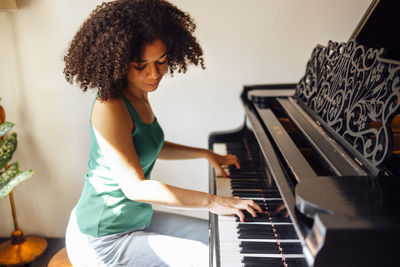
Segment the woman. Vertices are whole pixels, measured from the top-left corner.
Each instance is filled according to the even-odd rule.
[[[84,92],[89,88],[95,88],[97,95],[92,107],[90,123],[91,136],[90,157],[82,195],[71,214],[66,237],[68,255],[74,266],[208,266],[207,225],[205,221],[162,213],[153,212],[151,204],[200,209],[205,209],[217,214],[236,215],[243,219],[245,209],[254,216],[263,210],[253,201],[232,197],[221,197],[168,185],[149,178],[156,159],[181,159],[206,158],[218,173],[226,175],[221,166],[235,165],[239,168],[238,158],[233,155],[218,155],[208,150],[180,145],[166,141],[148,100],[148,93],[155,91],[166,72],[185,72],[189,63],[203,66],[202,51],[193,34],[195,26],[190,16],[164,0],[120,0],[99,5],[84,23],[73,39],[65,57],[65,75],[68,82],[76,82]]]

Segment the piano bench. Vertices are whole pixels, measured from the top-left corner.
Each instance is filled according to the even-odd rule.
[[[48,267],[73,267],[73,266],[70,262],[67,253],[66,249],[65,247],[60,250],[52,257],[47,266]]]

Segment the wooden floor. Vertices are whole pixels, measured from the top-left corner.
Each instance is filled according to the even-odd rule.
[[[46,267],[48,263],[53,256],[55,254],[62,248],[65,246],[65,239],[61,238],[46,238],[47,242],[47,248],[45,252],[38,258],[33,262],[30,264],[25,265],[25,267]],[[0,238],[0,243],[8,240],[8,238]],[[0,265],[0,267],[4,267],[4,265]]]

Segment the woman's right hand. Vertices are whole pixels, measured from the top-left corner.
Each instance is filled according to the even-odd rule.
[[[244,200],[238,197],[227,197],[211,195],[211,202],[208,208],[210,212],[220,215],[237,215],[243,223],[245,215],[242,210],[245,210],[250,213],[253,217],[257,217],[257,212],[263,212],[260,206],[252,200]]]

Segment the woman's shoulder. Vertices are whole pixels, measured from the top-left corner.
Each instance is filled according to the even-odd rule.
[[[125,110],[123,100],[120,98],[114,98],[104,101],[97,98],[94,103],[93,108],[93,112],[96,113],[100,113],[103,115],[107,115],[107,114],[111,115],[120,113],[124,111]]]
[[[101,124],[105,123],[116,124],[114,123],[121,124],[125,124],[131,122],[130,115],[122,99],[120,98],[113,98],[106,101],[102,101],[98,99],[94,102],[91,118],[92,116],[92,122],[96,124],[96,122]]]

